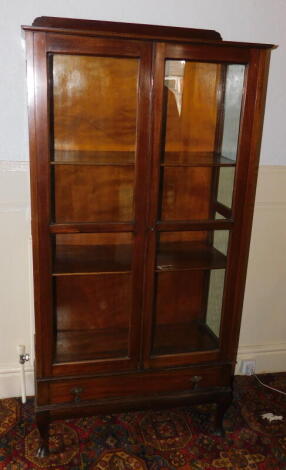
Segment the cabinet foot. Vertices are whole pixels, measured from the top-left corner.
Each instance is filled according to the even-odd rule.
[[[49,454],[49,413],[47,412],[41,412],[36,414],[36,421],[40,436],[40,443],[39,447],[37,451],[37,457],[42,458],[47,457]]]
[[[49,451],[48,446],[47,444],[41,444],[37,451],[37,457],[42,458],[47,457],[49,455]]]

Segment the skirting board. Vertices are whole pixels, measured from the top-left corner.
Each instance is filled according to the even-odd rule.
[[[241,375],[240,367],[241,365],[241,361],[247,359],[253,359],[256,363],[256,373],[272,373],[286,371],[286,343],[279,343],[281,344],[249,346],[241,347],[238,352],[237,360],[237,364],[235,372],[236,375]],[[20,373],[19,369],[2,369],[0,372],[0,398],[7,398],[21,395],[20,382]],[[25,370],[26,384],[26,393],[28,397],[34,395],[34,375],[32,367]]]
[[[0,399],[5,398],[16,397],[21,396],[20,369],[16,368],[14,369],[0,369]],[[34,373],[32,368],[26,368],[25,371],[26,393],[27,396],[33,396],[35,392],[34,385]]]
[[[286,371],[286,343],[278,343],[280,344],[257,345],[245,346],[241,346],[238,351],[237,359],[237,363],[235,371],[235,375],[241,375],[241,361],[250,359],[251,360],[255,360],[255,373],[261,373],[282,372]]]

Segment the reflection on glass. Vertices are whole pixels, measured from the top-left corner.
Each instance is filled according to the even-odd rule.
[[[175,60],[167,60],[165,67],[165,92],[164,96],[165,106],[164,132],[165,136],[165,142],[164,147],[165,153],[174,152],[173,158],[180,159],[182,154],[187,153],[190,159],[194,157],[193,152],[213,152],[215,143],[215,133],[218,110],[217,95],[217,88],[222,66],[215,64]]]
[[[164,220],[186,220],[209,219],[215,218],[216,206],[217,201],[231,209],[241,109],[245,66],[241,65],[194,62],[186,60],[166,60],[165,67],[162,144],[161,173],[162,182],[161,186],[159,219]]]
[[[236,160],[237,149],[239,130],[240,119],[244,82],[245,66],[238,64],[231,64],[227,66],[225,85],[224,115],[222,145],[222,154],[232,160]]]
[[[224,285],[224,276],[227,260],[229,230],[217,230],[215,231],[164,232],[159,233],[158,241],[156,269],[156,295],[154,307],[153,343],[152,354],[159,355],[217,349],[219,342],[219,333]]]
[[[165,74],[165,85],[173,94],[175,98],[178,114],[181,115],[182,108],[182,104],[183,88],[184,83],[185,61],[183,60],[179,61],[173,60],[166,61]]]

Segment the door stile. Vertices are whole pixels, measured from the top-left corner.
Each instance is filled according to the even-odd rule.
[[[137,126],[136,149],[135,182],[135,204],[134,251],[132,268],[133,302],[133,308],[130,326],[129,351],[129,355],[134,363],[134,367],[140,367],[141,347],[141,333],[143,294],[144,274],[144,268],[146,252],[146,230],[147,218],[146,218],[148,198],[148,182],[150,155],[150,138],[151,116],[151,86],[152,42],[141,43],[140,66],[138,88],[138,113]]]
[[[35,89],[34,102],[29,103],[29,115],[35,114],[35,151],[32,155],[31,166],[32,181],[34,181],[32,189],[32,220],[33,242],[34,271],[35,293],[36,327],[37,334],[36,339],[37,360],[36,367],[38,377],[51,375],[52,361],[53,330],[52,321],[53,312],[51,266],[51,249],[48,231],[48,227],[51,215],[50,210],[50,192],[49,151],[50,147],[48,114],[49,110],[47,79],[48,75],[47,60],[46,33],[34,33],[34,83]]]
[[[153,336],[152,327],[153,321],[152,317],[153,313],[153,308],[155,284],[155,273],[156,241],[156,225],[158,209],[158,201],[160,178],[161,137],[162,131],[162,116],[163,92],[164,64],[165,43],[154,43],[152,74],[153,85],[152,88],[152,126],[151,130],[152,150],[150,169],[150,182],[148,208],[146,231],[147,237],[147,242],[145,264],[144,300],[143,311],[142,336],[143,367],[148,369],[150,352],[152,345]]]

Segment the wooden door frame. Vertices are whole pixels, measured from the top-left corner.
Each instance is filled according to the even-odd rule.
[[[140,338],[143,273],[146,238],[146,230],[147,171],[150,140],[150,114],[152,43],[148,41],[125,40],[116,38],[86,37],[78,35],[50,33],[39,31],[26,31],[27,49],[28,99],[29,126],[30,131],[32,223],[36,337],[36,374],[37,378],[114,371],[137,369],[140,353]],[[82,225],[78,224],[53,224],[51,217],[51,195],[50,158],[51,140],[50,119],[48,54],[63,54],[104,55],[109,56],[138,58],[140,62],[138,80],[138,93],[135,178],[135,219],[134,223],[98,223]],[[134,232],[132,272],[133,292],[132,291],[133,307],[130,323],[129,352],[128,357],[90,361],[53,364],[53,307],[51,234],[89,232],[100,233],[105,232]]]
[[[143,361],[144,367],[158,368],[216,361],[230,362],[234,371],[239,335],[250,241],[262,128],[270,50],[251,47],[244,49],[237,47],[189,44],[177,44],[157,42],[154,58],[153,112],[152,131],[152,170],[148,220],[148,239],[146,269],[143,335]],[[246,65],[244,91],[241,115],[241,123],[237,156],[237,163],[233,196],[233,208],[232,217],[227,220],[198,221],[190,223],[170,222],[158,222],[157,217],[158,211],[163,98],[164,64],[166,59],[177,59],[221,63],[242,64]],[[226,272],[220,334],[220,346],[218,350],[156,356],[151,355],[155,293],[154,289],[156,246],[157,231],[205,230],[224,229],[230,230],[229,253]]]

